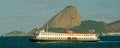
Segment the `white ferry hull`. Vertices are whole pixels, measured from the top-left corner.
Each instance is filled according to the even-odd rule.
[[[47,40],[35,39],[28,39],[32,42],[98,42],[99,40],[100,39],[94,40]]]

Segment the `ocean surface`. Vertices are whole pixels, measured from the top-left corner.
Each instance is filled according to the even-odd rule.
[[[61,42],[45,42],[39,43],[41,42],[34,43],[36,42],[30,42],[29,39],[33,37],[29,36],[16,36],[18,37],[14,36],[10,36],[12,37],[0,37],[0,48],[120,48],[120,36],[102,36],[98,37],[100,38],[100,41],[98,42],[63,42],[65,43]]]

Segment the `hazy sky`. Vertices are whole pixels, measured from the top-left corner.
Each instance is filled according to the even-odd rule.
[[[20,31],[28,32],[32,30],[33,28],[41,26],[45,24],[45,22],[46,22],[52,17],[59,12],[64,8],[67,6],[72,5],[76,6],[78,10],[79,14],[80,13],[82,20],[90,20],[103,21],[107,23],[113,22],[117,20],[120,20],[120,0],[0,0],[0,35],[13,31],[17,30]]]

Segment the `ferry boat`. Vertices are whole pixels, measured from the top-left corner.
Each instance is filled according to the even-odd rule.
[[[59,32],[46,32],[43,30],[39,31],[36,31],[34,34],[34,38],[33,39],[29,39],[30,41],[35,42],[79,42],[77,41],[82,42],[95,42],[99,41],[98,35],[96,33],[92,32],[75,32],[68,30],[64,33],[59,33],[61,32],[57,33]]]

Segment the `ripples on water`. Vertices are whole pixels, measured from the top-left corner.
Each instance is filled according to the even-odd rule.
[[[25,37],[0,37],[0,48],[120,48],[120,36],[105,36],[107,37],[103,36],[100,37],[100,41],[98,42],[40,42],[34,43],[29,41],[30,38],[33,38],[31,37],[27,37],[23,36]]]

